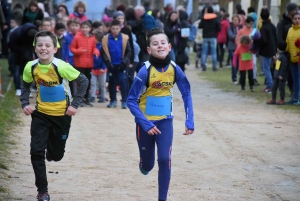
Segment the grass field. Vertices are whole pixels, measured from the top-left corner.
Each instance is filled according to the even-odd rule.
[[[9,153],[10,147],[15,143],[11,137],[15,128],[20,122],[18,115],[20,111],[20,103],[19,99],[15,96],[15,92],[13,82],[11,77],[8,77],[9,72],[7,67],[8,65],[6,59],[0,59],[0,66],[2,69],[2,93],[6,97],[0,97],[0,180],[8,178],[5,172],[8,170],[9,158]],[[0,194],[6,191],[5,186],[1,185],[5,182],[0,182]],[[9,85],[11,86],[9,91],[7,91]]]

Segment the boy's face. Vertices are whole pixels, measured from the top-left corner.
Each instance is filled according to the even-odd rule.
[[[69,31],[73,34],[77,34],[75,33],[79,30],[80,26],[79,24],[75,23],[71,23],[69,26]]]
[[[109,32],[110,28],[111,27],[103,26],[103,31],[105,34]]]
[[[55,47],[54,46],[53,41],[50,36],[41,36],[37,38],[36,39],[35,51],[39,59],[42,64],[49,64],[52,60],[55,53],[57,52],[57,48]]]
[[[52,29],[51,22],[49,21],[44,21],[42,24],[42,30],[49,31],[53,30]]]
[[[120,31],[121,31],[121,27],[117,25],[115,25],[110,28],[110,29],[113,36],[115,36],[119,35]]]
[[[81,26],[81,30],[84,35],[88,35],[90,32],[91,31],[91,27],[89,27],[89,26],[84,24],[84,25]]]
[[[247,29],[251,29],[253,27],[253,23],[255,22],[251,22],[247,23],[246,21],[245,25]]]
[[[171,44],[169,43],[165,34],[158,34],[156,35],[152,35],[154,36],[150,37],[150,47],[147,47],[148,54],[150,54],[154,57],[160,59],[165,59],[167,55],[168,55],[171,50]]]
[[[15,20],[11,20],[10,23],[11,28],[13,28],[17,26],[18,26]]]
[[[117,19],[121,24],[122,26],[124,23],[124,17],[122,16],[118,16]]]
[[[66,30],[62,28],[62,29],[55,30],[55,33],[58,38],[62,38],[61,37],[65,32]]]

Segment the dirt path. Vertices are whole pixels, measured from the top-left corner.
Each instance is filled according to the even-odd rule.
[[[176,86],[175,95],[175,103],[174,138],[172,158],[172,176],[168,200],[173,201],[206,200],[228,201],[239,200],[272,201],[276,200],[295,201],[300,199],[300,140],[299,115],[290,112],[259,104],[254,100],[244,98],[231,93],[224,93],[201,79],[196,75],[197,71],[191,68],[186,71],[192,86],[194,106],[196,132],[191,136],[183,136],[184,124],[184,110],[180,95]],[[94,108],[80,108],[79,112],[73,119],[70,136],[67,142],[65,158],[60,162],[47,163],[47,170],[55,173],[48,173],[49,191],[53,201],[83,201],[87,200],[140,201],[157,201],[157,164],[152,172],[145,177],[138,171],[138,150],[135,138],[135,128],[133,118],[129,110],[115,109],[107,109],[105,104],[96,103]],[[13,177],[8,185],[12,192],[7,200],[34,200],[36,193],[33,171],[31,166],[29,152],[30,137],[29,132],[31,118],[23,116],[24,125],[16,135],[17,147],[12,152],[12,162],[9,174]]]

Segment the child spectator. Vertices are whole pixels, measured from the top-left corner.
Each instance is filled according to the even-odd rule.
[[[222,31],[218,32],[217,41],[217,54],[220,67],[221,68],[223,68],[223,61],[224,57],[225,49],[227,43],[228,33],[228,28],[230,24],[229,19],[228,21],[229,15],[228,13],[224,13],[223,17],[222,15],[221,26],[221,30]]]
[[[64,38],[64,34],[66,30],[66,28],[64,24],[62,23],[57,23],[55,26],[55,30],[54,32],[58,39],[59,44],[60,46],[58,48],[57,52],[55,53],[55,57],[61,59],[62,59],[62,50],[63,46],[62,48]]]
[[[106,79],[107,69],[105,64],[103,61],[102,57],[99,57],[93,56],[94,60],[94,66],[91,73],[91,86],[90,97],[90,101],[93,102],[95,101],[96,91],[98,89],[100,89],[98,97],[99,97],[99,103],[103,103],[106,102],[105,93],[106,95]],[[104,35],[103,32],[99,31],[100,30],[95,30],[94,35],[96,39],[96,46],[99,51],[101,50],[102,46],[102,40]]]
[[[32,2],[31,0],[27,8],[25,8],[22,19],[23,19],[22,24],[22,25],[29,22],[30,23],[34,23],[35,20],[43,20],[44,16],[44,15],[41,9],[39,9],[38,4],[37,2],[33,0]]]
[[[47,31],[51,31],[52,32],[53,31],[52,26],[52,18],[51,17],[47,17],[42,20],[42,24],[41,27],[42,25],[42,30]]]
[[[97,48],[96,47],[96,41],[95,37],[91,34],[92,25],[89,21],[86,21],[82,22],[80,27],[82,31],[78,31],[73,40],[70,47],[70,51],[74,54],[74,65],[77,70],[82,73],[88,78],[89,82],[90,83],[91,76],[91,69],[93,68],[94,64],[93,55],[98,56],[99,56],[99,52]],[[86,93],[84,96],[84,100],[85,99],[80,105],[82,108],[84,105],[92,107],[93,106],[90,102],[88,98],[90,88],[90,84],[89,83]]]
[[[245,86],[246,74],[248,71],[248,77],[250,89],[251,92],[255,91],[253,89],[254,82],[253,81],[253,63],[252,54],[250,51],[251,42],[251,38],[249,36],[243,35],[244,36],[240,37],[240,43],[234,53],[233,64],[234,67],[238,66],[237,65],[237,59],[239,62],[240,82],[241,86],[241,91],[245,91]]]
[[[274,73],[274,79],[272,89],[272,99],[267,102],[267,104],[271,105],[276,104],[277,91],[279,87],[280,96],[280,99],[277,104],[280,105],[284,105],[285,93],[285,87],[287,79],[288,72],[289,58],[289,53],[285,51],[286,49],[286,43],[284,42],[279,42],[278,45],[278,49],[279,55],[276,62],[276,65]]]
[[[158,201],[166,201],[168,193],[171,175],[171,157],[173,133],[173,112],[172,101],[174,84],[176,83],[181,93],[186,114],[185,129],[184,135],[189,135],[194,133],[194,122],[192,100],[189,81],[178,65],[171,61],[169,54],[171,46],[163,29],[159,28],[154,28],[147,33],[147,52],[151,55],[149,61],[145,62],[135,79],[131,89],[127,100],[129,109],[135,118],[136,126],[136,137],[139,149],[139,170],[143,175],[147,175],[153,168],[155,163],[155,143],[157,146],[157,158],[159,170],[158,175]],[[163,105],[165,109],[157,107]]]
[[[85,14],[87,8],[86,7],[86,3],[82,1],[77,1],[74,5],[74,11],[69,17],[70,19],[77,18],[79,19],[81,23],[88,20],[87,16]]]
[[[289,52],[290,56],[289,65],[289,69],[291,72],[293,83],[293,95],[291,99],[287,102],[284,104],[292,104],[297,103],[299,99],[300,81],[299,74],[300,76],[300,72],[299,63],[298,65],[299,60],[298,55],[300,51],[298,40],[300,37],[300,13],[297,13],[293,15],[293,20],[292,18],[293,23],[292,27],[289,30],[286,38],[287,46],[287,51]]]
[[[228,42],[227,47],[228,45],[228,51],[230,58],[231,62],[233,59],[234,51],[236,50],[237,46],[237,45],[235,42],[236,37],[238,32],[242,27],[240,24],[240,18],[238,15],[234,15],[232,18],[232,22],[228,28]],[[231,71],[232,69],[231,74],[232,83],[234,84],[238,84],[237,78],[238,66],[238,62],[235,68],[232,64]],[[233,63],[232,61],[231,63]]]
[[[64,155],[66,141],[68,137],[71,123],[71,117],[75,115],[79,104],[86,90],[88,83],[87,78],[70,65],[58,59],[54,58],[54,54],[56,51],[58,42],[54,34],[49,31],[44,31],[36,33],[34,40],[34,46],[38,59],[27,63],[24,70],[22,92],[20,98],[24,115],[31,115],[32,120],[31,125],[31,138],[30,149],[31,161],[35,176],[35,182],[38,192],[37,201],[50,201],[50,196],[48,193],[48,185],[46,172],[45,157],[46,156],[47,161],[60,161]],[[29,105],[30,85],[34,80],[38,88],[35,108]],[[77,93],[72,100],[69,90],[68,81],[75,80],[78,85]]]
[[[127,81],[127,74],[129,63],[130,65],[131,49],[129,43],[129,37],[125,34],[120,33],[121,31],[121,23],[117,20],[113,20],[111,23],[111,33],[106,35],[102,40],[102,44],[101,55],[108,69],[109,73],[109,86],[110,102],[107,108],[115,108],[117,105],[116,93],[116,89],[117,83],[120,84],[121,89],[122,103],[122,109],[127,109],[127,104],[126,102],[128,90]]]
[[[92,31],[93,35],[96,31],[99,31],[103,32],[103,26],[102,22],[98,21],[94,21],[92,24]]]

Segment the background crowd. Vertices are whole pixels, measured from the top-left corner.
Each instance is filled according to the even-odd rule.
[[[199,13],[198,21],[192,22],[184,7],[180,4],[174,9],[170,3],[163,10],[155,9],[151,10],[151,4],[146,1],[143,6],[118,5],[115,9],[111,6],[104,8],[104,13],[102,19],[91,21],[85,14],[88,9],[84,1],[79,1],[74,4],[74,9],[70,12],[65,4],[58,4],[55,14],[50,15],[44,4],[32,0],[24,10],[21,4],[15,4],[12,9],[10,2],[6,0],[1,0],[0,18],[1,28],[1,56],[9,60],[9,69],[13,77],[17,97],[21,92],[21,76],[26,63],[36,58],[32,47],[34,35],[39,31],[46,30],[55,33],[61,46],[55,56],[69,63],[89,78],[90,85],[81,106],[93,106],[92,104],[98,97],[98,102],[102,103],[109,100],[106,96],[106,85],[110,84],[109,91],[110,103],[107,107],[115,107],[117,104],[111,104],[116,90],[121,90],[122,100],[126,100],[127,94],[132,84],[135,74],[148,59],[146,35],[147,31],[155,27],[160,27],[164,30],[172,46],[170,56],[184,72],[186,64],[194,64],[197,69],[207,70],[207,59],[212,59],[212,70],[216,72],[225,67],[232,69],[228,78],[234,84],[240,84],[242,91],[246,90],[246,74],[248,78],[250,91],[254,91],[254,86],[267,85],[261,88],[263,92],[272,93],[272,98],[267,104],[291,104],[300,105],[299,97],[300,83],[300,68],[298,64],[300,45],[300,17],[297,4],[291,3],[287,5],[286,12],[276,27],[272,22],[272,18],[267,8],[263,8],[258,14],[252,6],[245,11],[238,3],[234,16],[230,16],[223,7],[217,12],[210,6],[205,6]],[[116,41],[120,37],[124,39],[128,37],[128,44],[112,49],[112,38]],[[259,68],[265,77],[265,83],[258,83],[257,79]],[[291,98],[289,101],[285,101],[285,86],[287,82]],[[196,57],[193,61],[189,59],[189,47],[193,47]],[[280,101],[276,103],[276,93],[278,86],[281,93]],[[118,72],[112,73],[111,66],[120,65]],[[76,83],[72,83],[71,88],[73,94],[76,89]],[[126,102],[122,102],[122,108],[127,108]],[[119,32],[114,29],[117,25],[121,27]],[[185,29],[189,30],[189,37],[184,33]]]

